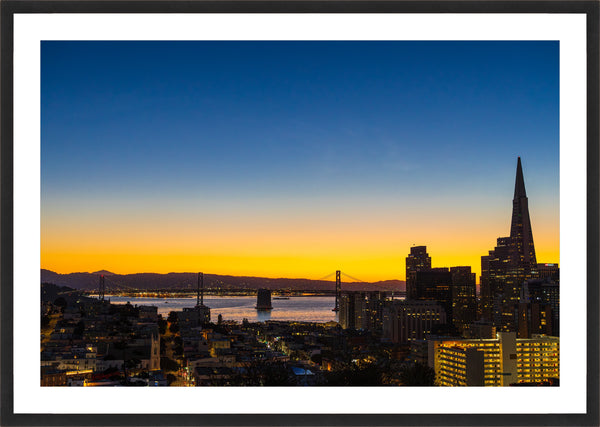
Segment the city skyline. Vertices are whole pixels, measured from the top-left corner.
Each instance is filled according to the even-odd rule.
[[[366,281],[404,278],[404,259],[412,245],[426,245],[434,267],[471,266],[479,281],[481,256],[494,246],[497,236],[508,235],[516,158],[522,158],[538,262],[558,262],[558,42],[42,42],[42,267],[61,273],[106,269],[116,273],[191,271],[239,275],[319,278],[338,268]]]

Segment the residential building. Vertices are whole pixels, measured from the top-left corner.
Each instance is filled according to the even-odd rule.
[[[467,353],[461,354],[457,349],[474,348],[483,353],[484,386],[507,386],[515,384],[525,384],[538,383],[559,378],[559,338],[541,335],[535,335],[527,339],[516,338],[516,332],[498,332],[496,339],[470,339],[454,340],[445,338],[430,340],[430,348],[433,354],[433,366],[436,372],[436,381],[441,385],[466,385],[468,376],[480,369],[480,363],[476,356],[467,359]],[[475,371],[468,365],[471,359],[475,365]]]

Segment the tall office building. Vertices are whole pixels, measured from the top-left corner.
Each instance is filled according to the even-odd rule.
[[[551,277],[531,279],[522,284],[519,318],[519,329],[520,337],[525,337],[529,334],[542,333],[554,336],[559,336],[559,283],[554,281]],[[527,316],[522,312],[527,309]]]
[[[515,267],[522,268],[530,271],[535,270],[537,266],[536,257],[531,226],[528,207],[528,199],[526,195],[520,156],[518,157],[514,196],[513,201],[513,207],[510,236],[513,242],[511,249],[511,260]]]
[[[510,237],[501,237],[497,239],[497,246],[486,256],[482,256],[480,284],[481,308],[481,316],[484,320],[493,322],[496,325],[500,324],[501,311],[498,309],[504,285],[507,282],[509,269],[507,267],[510,259],[509,256],[511,241]]]
[[[422,340],[428,335],[432,333],[434,326],[446,323],[446,313],[442,306],[434,301],[396,300],[389,301],[383,311],[383,337],[393,343],[405,344],[415,340]]]
[[[415,280],[412,300],[425,300],[438,302],[444,309],[446,313],[446,320],[448,324],[453,324],[453,277],[448,268],[433,268],[427,271],[418,271],[414,273]]]
[[[414,246],[410,248],[410,253],[406,258],[406,284],[407,298],[412,299],[416,298],[416,289],[415,284],[416,276],[416,272],[423,271],[427,271],[431,270],[431,259],[427,252],[426,246]]]
[[[559,281],[559,272],[560,270],[558,264],[554,263],[538,263],[537,266],[538,276],[540,279],[544,279],[548,278],[558,283]]]
[[[452,277],[452,309],[453,323],[461,334],[466,327],[476,320],[477,311],[476,288],[476,284],[475,273],[471,273],[471,266],[460,266],[456,267],[451,267],[450,270]]]
[[[517,162],[517,166],[511,223],[510,236],[498,239],[498,246],[486,256],[482,257],[481,294],[481,310],[482,318],[492,321],[501,331],[517,331],[518,306],[520,299],[522,283],[537,276],[537,265],[531,225],[528,207],[528,199],[526,193],[520,156]]]
[[[383,325],[383,316],[384,308],[387,298],[387,293],[378,291],[349,291],[341,294],[340,300],[339,323],[343,329],[366,330],[381,330]]]

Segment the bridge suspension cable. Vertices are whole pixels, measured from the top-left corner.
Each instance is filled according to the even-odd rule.
[[[365,281],[351,276],[346,273],[342,272],[341,274],[351,279],[356,282],[363,283],[368,283]]]
[[[336,273],[337,272],[333,272],[321,278],[315,280],[319,281],[323,281],[327,279],[332,278]]]

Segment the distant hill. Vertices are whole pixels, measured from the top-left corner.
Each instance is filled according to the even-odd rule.
[[[55,302],[59,298],[63,298],[66,302],[71,303],[77,301],[85,300],[88,298],[81,295],[81,290],[75,290],[66,286],[58,286],[54,284],[42,282],[41,287],[41,302]]]
[[[111,272],[106,270],[101,270],[91,273],[92,274],[110,276],[108,275],[113,275],[115,274]]]
[[[116,274],[103,270],[92,273],[82,273],[59,274],[49,270],[41,269],[41,282],[64,286],[80,290],[90,290],[98,288],[100,274],[105,275],[105,284],[108,289],[180,289],[184,288],[195,289],[197,285],[197,273],[176,273],[160,274],[156,273]],[[225,289],[256,289],[260,288],[300,290],[335,290],[335,282],[304,279],[273,278],[204,274],[204,286],[214,288],[219,287]],[[342,281],[342,290],[364,290],[405,291],[405,282],[398,280],[389,280],[369,283],[347,282]]]

